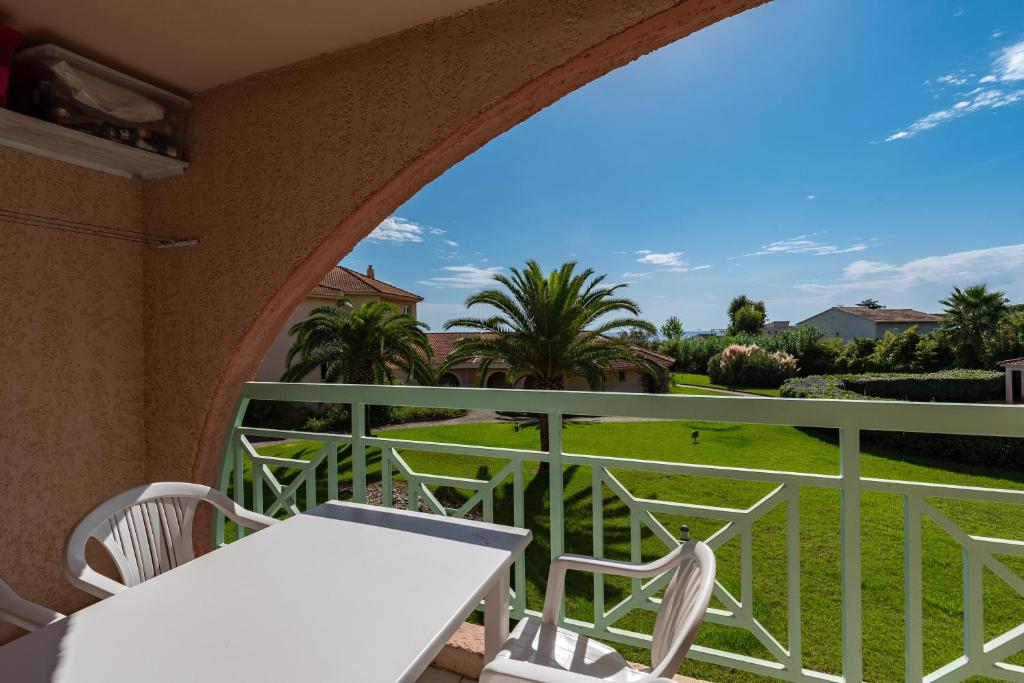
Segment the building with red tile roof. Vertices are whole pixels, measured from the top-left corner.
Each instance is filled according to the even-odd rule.
[[[339,264],[325,275],[293,313],[280,331],[268,350],[254,378],[258,381],[279,381],[284,370],[288,350],[293,342],[287,331],[295,324],[307,318],[314,308],[332,303],[342,297],[347,297],[356,308],[372,301],[382,301],[393,304],[400,310],[416,318],[417,304],[423,301],[423,297],[378,279],[372,265],[368,267],[366,273],[360,273]],[[316,381],[315,377],[310,377],[309,381]]]
[[[279,381],[284,370],[287,353],[293,341],[288,332],[293,325],[307,318],[312,309],[332,302],[342,297],[348,297],[356,307],[372,301],[386,301],[415,317],[417,304],[423,301],[423,297],[378,279],[371,265],[364,274],[340,265],[330,271],[313,289],[292,315],[274,340],[254,378],[258,381]],[[618,361],[609,368],[605,381],[606,390],[635,392],[645,390],[644,371],[638,364]],[[434,366],[440,366],[450,355],[459,339],[482,334],[471,332],[428,332]],[[480,362],[467,362],[454,366],[444,379],[451,386],[480,386]],[[482,384],[489,387],[507,387],[507,364],[496,364],[491,365]],[[637,353],[667,370],[675,360],[671,357],[646,349],[634,347]],[[590,387],[582,380],[574,379],[569,381],[567,388],[575,390],[586,390]],[[528,385],[528,381],[520,380],[516,386]],[[306,381],[318,381],[317,377],[310,375]]]
[[[485,386],[491,388],[508,388],[508,365],[503,363],[495,363],[490,366],[485,377],[480,377],[480,364],[477,360],[454,365],[441,381],[450,386]],[[646,373],[640,365],[625,361],[615,361],[606,372],[604,389],[610,391],[637,392],[646,391],[646,385],[643,378]],[[483,336],[488,333],[466,332],[431,332],[427,334],[435,366],[439,366],[451,355],[460,339]],[[634,346],[634,352],[668,371],[675,359],[670,356],[640,347]],[[590,390],[589,385],[580,378],[571,378],[565,387],[570,390]],[[515,386],[529,388],[530,382],[528,378],[518,380]]]
[[[798,323],[798,326],[816,327],[821,330],[829,337],[837,337],[847,341],[857,337],[882,338],[887,331],[901,332],[913,326],[923,335],[937,330],[943,319],[942,314],[933,314],[905,308],[885,308],[875,309],[859,306],[835,306]]]

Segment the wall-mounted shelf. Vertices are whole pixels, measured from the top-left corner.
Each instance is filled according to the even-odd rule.
[[[188,162],[115,142],[4,109],[0,109],[0,144],[10,147],[119,176],[143,178],[159,178],[181,174],[189,166]]]

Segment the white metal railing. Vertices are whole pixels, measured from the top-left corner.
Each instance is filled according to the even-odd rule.
[[[1024,541],[967,534],[929,500],[953,500],[1024,505],[1024,491],[866,478],[860,472],[860,434],[868,430],[1024,437],[1024,408],[993,405],[643,395],[610,393],[310,384],[249,383],[245,385],[228,442],[220,486],[241,504],[266,514],[293,514],[339,495],[339,447],[346,447],[352,473],[351,498],[362,503],[367,495],[367,448],[380,450],[383,503],[394,504],[392,482],[396,475],[407,483],[410,509],[422,503],[435,513],[460,517],[479,505],[484,519],[492,521],[496,488],[511,482],[514,524],[524,524],[524,463],[549,462],[550,548],[552,556],[564,552],[564,467],[576,466],[590,469],[594,555],[604,555],[604,491],[609,491],[629,510],[631,559],[640,561],[644,528],[670,548],[678,541],[657,516],[701,518],[722,524],[706,541],[714,548],[739,539],[740,569],[738,596],[719,583],[714,594],[724,607],[709,610],[708,622],[747,629],[771,655],[771,659],[696,645],[690,652],[693,658],[773,678],[797,681],[864,681],[860,502],[863,492],[900,495],[904,502],[905,681],[946,683],[976,676],[1012,681],[1024,681],[1024,668],[1002,661],[1024,648],[1024,622],[994,638],[985,638],[983,570],[988,569],[1023,596],[1024,580],[995,555],[1024,555]],[[839,430],[838,474],[793,472],[567,453],[563,443],[563,415],[612,416],[830,428]],[[838,490],[840,502],[842,674],[806,669],[802,652],[800,491],[805,488]],[[367,405],[477,408],[549,415],[550,445],[548,452],[370,436],[363,419]],[[962,655],[933,671],[924,671],[921,523],[927,517],[961,546],[964,559],[964,638]],[[782,504],[786,507],[787,619],[785,645],[755,617],[753,599],[753,526]],[[775,487],[755,504],[742,508],[643,498],[630,491],[612,471],[660,473],[769,483]],[[250,400],[350,404],[353,418],[349,434],[306,433],[244,426],[242,420]],[[628,597],[608,607],[604,576],[594,576],[593,616],[589,621],[564,618],[571,627],[593,636],[630,645],[649,646],[651,636],[615,626],[633,609],[657,610],[659,592],[667,585],[668,575],[645,582],[633,579]],[[506,461],[497,473],[485,480],[416,471],[401,455],[402,450],[434,452]],[[308,439],[321,445],[309,459],[274,458],[258,452],[250,437]],[[512,574],[512,617],[527,615],[525,559],[518,560]],[[430,486],[469,490],[473,494],[456,508],[448,508],[431,492]],[[278,480],[274,468],[298,471],[287,485]],[[248,495],[243,471],[247,463],[252,471]],[[224,521],[217,521],[217,540],[224,540]],[[273,500],[264,500],[264,490],[272,492]]]

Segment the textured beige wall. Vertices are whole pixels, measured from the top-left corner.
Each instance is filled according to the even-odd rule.
[[[200,248],[147,252],[147,342],[147,477],[215,481],[226,429],[241,383],[252,377],[279,328],[312,285],[384,217],[433,178],[490,139],[579,86],[636,57],[764,0],[516,0],[495,3],[453,18],[415,28],[345,52],[324,56],[203,93],[195,99],[190,148],[193,167],[184,175],[148,187],[146,205],[157,231],[201,238]]]
[[[144,448],[143,249],[135,244],[0,223],[0,498],[0,577],[25,596],[62,610],[76,609],[91,600],[64,581],[61,568],[63,541],[76,520],[101,499],[142,481]],[[141,185],[134,182],[0,147],[0,208],[131,229],[141,229]],[[16,631],[0,626],[0,643],[10,638]]]

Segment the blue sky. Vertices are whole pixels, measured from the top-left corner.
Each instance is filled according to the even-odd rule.
[[[724,327],[727,301],[740,292],[766,301],[769,318],[797,321],[826,308],[874,297],[886,305],[934,311],[951,286],[985,281],[1024,302],[1024,2],[1013,0],[834,0],[779,0],[713,26],[624,67],[570,95],[488,144],[419,192],[342,261],[357,270],[374,263],[378,277],[425,296],[419,315],[436,330],[463,310],[461,302],[498,271],[533,258],[549,269],[570,258],[631,286],[625,292],[640,302],[644,317],[658,323],[675,313],[688,329]]]

